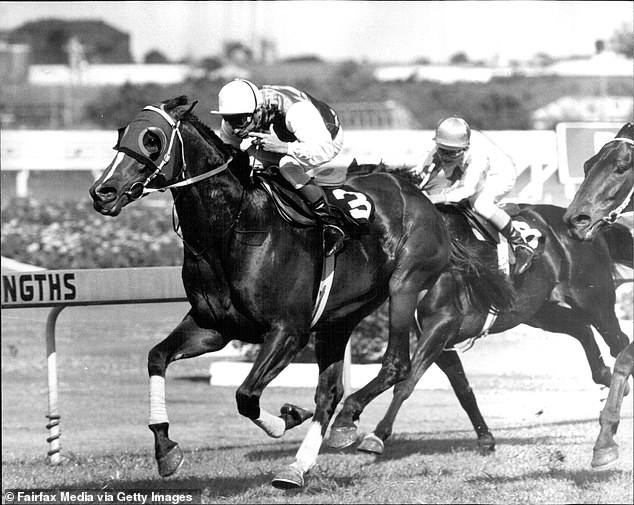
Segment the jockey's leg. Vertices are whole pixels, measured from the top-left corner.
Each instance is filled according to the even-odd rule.
[[[327,204],[325,192],[322,187],[315,183],[314,179],[307,175],[304,168],[295,163],[294,164],[285,160],[290,157],[286,157],[281,160],[280,167],[280,172],[285,179],[289,181],[302,197],[317,217],[324,227],[325,249],[326,255],[329,256],[339,251],[343,246],[345,235],[339,220],[332,212],[331,206]]]
[[[496,228],[508,241],[512,246],[516,256],[515,274],[520,275],[530,267],[534,254],[534,250],[526,241],[520,233],[513,226],[511,217],[502,209],[496,205],[492,196],[487,192],[483,192],[471,201],[473,210],[490,221]]]

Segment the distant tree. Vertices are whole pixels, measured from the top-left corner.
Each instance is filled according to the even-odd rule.
[[[450,63],[456,65],[469,63],[470,60],[465,52],[458,52],[453,55],[452,55],[450,59]]]
[[[223,45],[223,56],[227,59],[231,61],[242,62],[249,62],[253,60],[253,51],[241,41],[226,41]]]
[[[203,58],[200,62],[199,66],[208,72],[216,70],[223,66],[222,60],[216,57],[211,56]]]
[[[322,58],[316,55],[301,55],[285,58],[280,61],[287,63],[319,63],[324,62]]]
[[[163,100],[167,98],[165,89],[153,84],[140,86],[127,83],[120,87],[108,89],[101,94],[98,99],[88,104],[85,109],[84,115],[87,121],[93,124],[97,124],[102,128],[118,128],[130,122],[137,113],[147,104]]]
[[[156,49],[152,49],[147,52],[143,58],[143,62],[147,64],[160,64],[169,63],[169,59],[160,51]]]
[[[554,61],[554,58],[548,54],[544,52],[539,52],[534,55],[533,59],[535,63],[539,66],[543,67],[551,65]]]
[[[425,57],[419,57],[414,60],[414,62],[415,64],[426,65],[430,64],[431,62],[429,58]]]
[[[630,59],[634,58],[634,34],[628,26],[625,23],[621,28],[614,33],[610,40],[611,46],[614,51],[625,56]]]

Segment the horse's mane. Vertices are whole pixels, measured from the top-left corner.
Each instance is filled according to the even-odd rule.
[[[213,130],[193,113],[194,108],[198,102],[197,100],[190,104],[187,95],[182,95],[162,102],[165,111],[173,114],[175,120],[186,120],[192,124],[205,140],[212,144],[222,151],[225,156],[229,156],[233,154],[232,147],[224,143]]]
[[[355,158],[348,168],[348,176],[363,175],[374,173],[388,173],[400,178],[406,179],[417,186],[422,182],[422,177],[411,169],[414,167],[402,165],[397,167],[389,166],[381,161],[377,164],[358,164]]]

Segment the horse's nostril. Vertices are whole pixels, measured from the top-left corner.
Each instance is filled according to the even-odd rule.
[[[106,186],[102,186],[98,188],[95,192],[102,201],[110,201],[116,197],[116,191],[114,188]]]
[[[581,227],[587,226],[590,222],[591,221],[590,217],[584,214],[579,214],[577,215],[572,217],[571,221],[573,225]]]

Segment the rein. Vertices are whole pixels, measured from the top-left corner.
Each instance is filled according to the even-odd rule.
[[[180,120],[174,121],[170,115],[166,113],[163,109],[149,105],[142,109],[157,113],[165,119],[172,128],[169,145],[166,153],[154,172],[147,177],[143,182],[135,182],[126,193],[132,200],[136,200],[155,192],[163,192],[169,189],[191,185],[216,175],[227,169],[233,158],[231,157],[222,165],[202,174],[159,188],[148,188],[147,186],[153,179],[157,177],[165,165],[171,160],[175,137],[178,136],[181,146],[182,165],[181,170],[181,174],[186,174],[186,165],[184,144],[180,129]]]
[[[602,218],[601,221],[611,224],[617,221],[619,217],[623,214],[634,194],[634,185],[629,191],[626,197],[622,203],[616,208],[610,212],[608,216]],[[622,137],[617,137],[608,142],[608,143],[616,141],[622,141],[634,146],[634,140],[628,138]]]

